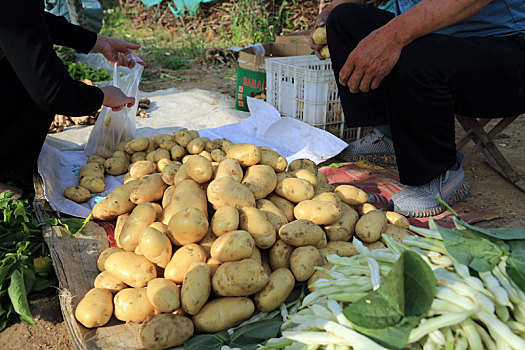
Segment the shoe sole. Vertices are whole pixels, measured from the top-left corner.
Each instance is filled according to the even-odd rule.
[[[341,159],[347,162],[356,162],[365,160],[371,163],[383,165],[394,166],[397,164],[395,155],[389,154],[363,154],[359,155],[339,155],[335,157]]]
[[[432,208],[425,210],[411,211],[395,210],[396,208],[394,204],[394,210],[401,214],[405,216],[417,218],[421,218],[439,215],[447,209],[443,205],[439,205],[439,207]],[[470,192],[470,185],[466,180],[462,185],[455,190],[452,194],[445,202],[450,206],[451,206],[461,201],[467,197]]]

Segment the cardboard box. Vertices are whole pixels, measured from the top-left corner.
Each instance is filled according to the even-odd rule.
[[[296,32],[276,37],[276,43],[293,44],[309,46],[310,44],[310,31],[303,31],[299,32]]]
[[[236,96],[236,109],[246,111],[248,111],[246,100],[247,96],[253,97],[260,94],[266,90],[266,80],[265,59],[269,57],[281,57],[305,55],[310,54],[312,50],[307,45],[290,43],[268,43],[263,45],[265,50],[265,56],[256,56],[252,47],[249,47],[239,52],[237,77]]]

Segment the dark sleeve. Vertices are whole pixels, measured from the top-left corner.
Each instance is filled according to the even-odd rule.
[[[44,16],[45,22],[48,28],[49,34],[54,44],[70,47],[82,53],[88,53],[94,46],[97,38],[97,34],[81,27],[70,23],[63,17],[56,16],[48,12],[44,12]]]
[[[32,0],[17,0],[4,3],[4,9],[0,13],[0,48],[26,90],[39,109],[50,114],[60,114],[74,116],[89,115],[98,109],[103,101],[103,93],[99,88],[90,86],[72,79],[67,72],[62,62],[53,50],[52,41],[45,24],[43,12],[39,7],[39,2]]]

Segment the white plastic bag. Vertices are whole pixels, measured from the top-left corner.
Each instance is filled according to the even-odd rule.
[[[85,154],[89,157],[96,154],[108,159],[116,150],[124,150],[125,143],[133,139],[135,134],[136,120],[136,113],[138,106],[138,88],[143,70],[143,65],[136,64],[133,69],[124,68],[115,66],[113,70],[113,85],[121,89],[125,95],[135,97],[136,103],[130,108],[125,107],[120,111],[114,112],[108,107],[103,107],[101,112],[91,133],[85,148]]]

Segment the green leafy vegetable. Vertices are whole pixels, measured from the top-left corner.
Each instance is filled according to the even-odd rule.
[[[273,318],[275,319],[264,320],[253,323],[242,327],[238,329],[231,335],[230,342],[231,347],[239,348],[247,350],[250,349],[256,349],[260,343],[262,343],[269,339],[277,336],[280,330],[282,323],[282,319],[278,318]]]
[[[392,267],[391,271],[384,279],[378,289],[369,293],[361,299],[344,309],[343,313],[353,325],[357,331],[373,339],[379,343],[389,348],[400,349],[408,342],[410,331],[419,324],[420,320],[425,317],[430,309],[435,292],[436,282],[433,272],[427,264],[415,253],[411,251],[405,251]]]
[[[198,350],[207,349],[211,350],[215,349],[219,349],[226,344],[229,339],[228,333],[225,331],[219,333],[213,334],[206,334],[194,336],[189,340],[184,343],[184,350]]]
[[[8,294],[13,306],[15,311],[20,315],[20,319],[32,325],[34,322],[29,306],[27,298],[27,294],[26,290],[23,276],[20,270],[15,270],[11,276],[10,283],[8,289]]]
[[[82,230],[90,220],[92,216],[92,212],[87,218],[83,220],[75,218],[70,218],[61,220],[57,218],[50,220],[49,224],[55,226],[62,226],[66,228],[70,234],[74,235],[82,231]]]

